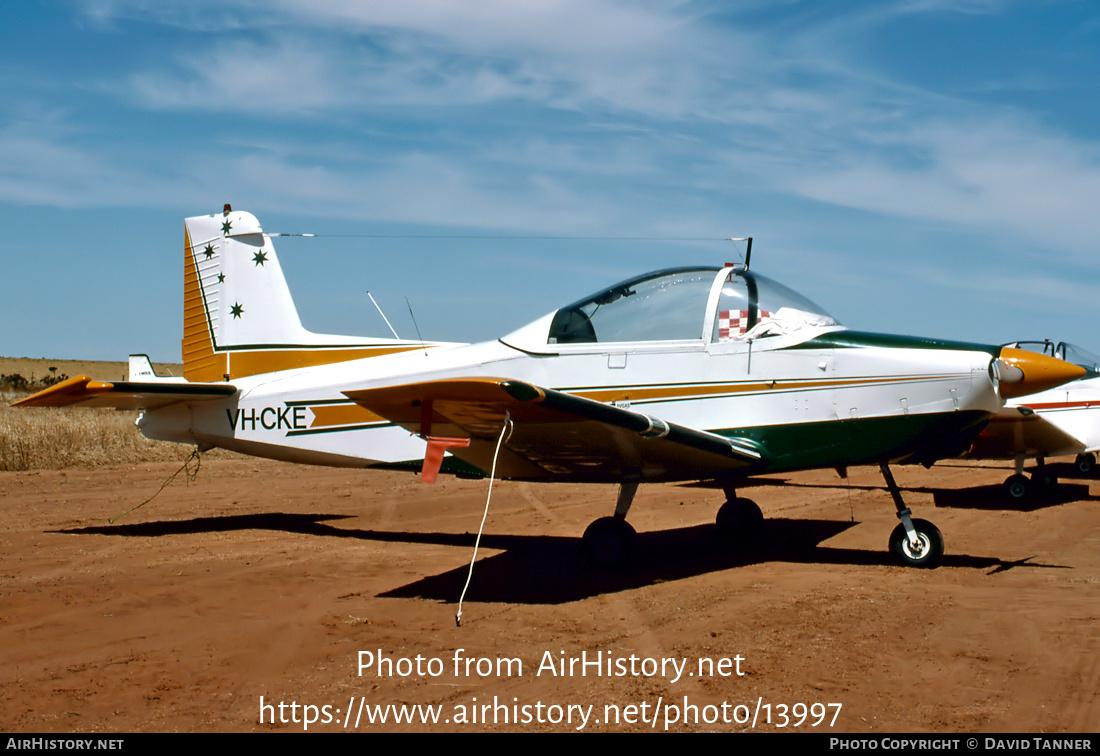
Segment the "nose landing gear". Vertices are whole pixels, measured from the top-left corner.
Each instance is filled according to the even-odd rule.
[[[943,536],[937,527],[929,521],[911,518],[911,512],[905,505],[888,464],[881,463],[880,468],[898,511],[898,516],[901,522],[891,533],[889,541],[890,550],[904,566],[931,568],[936,567],[943,554],[944,544]]]

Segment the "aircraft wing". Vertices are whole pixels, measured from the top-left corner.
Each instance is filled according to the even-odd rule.
[[[359,405],[429,440],[429,459],[433,440],[440,441],[453,455],[487,472],[492,468],[493,456],[506,416],[513,422],[497,461],[498,477],[529,480],[566,480],[580,482],[615,482],[625,480],[676,480],[708,478],[761,463],[764,454],[751,440],[727,437],[666,422],[640,413],[515,380],[491,378],[475,378],[424,382],[344,392]],[[430,460],[426,458],[424,479],[428,479]]]
[[[136,409],[149,410],[183,401],[203,401],[219,399],[236,394],[236,387],[226,383],[196,383],[168,381],[148,382],[116,381],[110,382],[93,380],[87,376],[76,376],[12,404],[17,407],[58,407],[78,404],[83,407],[103,407],[119,409]]]
[[[1009,406],[1003,408],[989,423],[974,442],[966,456],[977,459],[1011,459],[1019,455],[1027,457],[1043,456],[1052,457],[1084,451],[1086,444],[1027,406]]]

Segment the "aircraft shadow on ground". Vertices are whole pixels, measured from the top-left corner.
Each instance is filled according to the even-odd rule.
[[[1087,484],[1059,483],[1052,488],[1038,492],[1022,500],[1014,501],[1007,496],[1002,486],[997,485],[981,486],[965,489],[937,489],[917,488],[907,489],[912,491],[932,493],[936,508],[950,508],[1030,512],[1075,502],[1094,500]]]
[[[720,542],[717,529],[710,524],[639,533],[632,561],[620,570],[600,570],[589,566],[582,553],[580,539],[558,536],[484,535],[479,548],[500,553],[480,556],[466,601],[517,604],[558,604],[760,563],[777,562],[826,565],[895,566],[895,560],[885,549],[886,532],[881,552],[819,545],[859,523],[779,518],[766,520],[765,531],[755,543],[742,547]],[[473,533],[426,533],[338,528],[328,522],[351,518],[347,515],[270,513],[197,518],[189,520],[86,527],[51,531],[65,534],[153,537],[249,530],[264,530],[371,541],[442,545],[472,550],[475,537]],[[456,603],[468,574],[468,563],[378,595],[391,598],[417,598]],[[992,574],[1019,566],[1052,567],[1023,560],[1007,562],[998,558],[947,554],[941,560],[941,566],[988,569]]]
[[[1000,484],[976,486],[962,489],[953,489],[911,486],[902,488],[903,498],[909,493],[931,494],[936,508],[974,509],[978,510],[1030,512],[1075,502],[1094,501],[1100,497],[1091,495],[1088,478],[1079,475],[1076,479],[1054,470],[1060,481],[1052,487],[1040,488],[1022,500],[1012,500]],[[890,494],[884,485],[848,484],[843,481],[835,483],[801,483],[783,480],[767,479],[757,479],[742,487],[742,491],[750,486],[825,489],[843,489],[859,491],[880,491],[886,503],[890,502]],[[1048,470],[1057,466],[1050,465]]]

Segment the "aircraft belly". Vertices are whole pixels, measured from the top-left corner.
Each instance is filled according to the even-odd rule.
[[[199,443],[192,431],[191,412],[190,406],[182,404],[175,404],[160,409],[144,411],[138,418],[136,424],[143,436],[151,440],[190,444]]]

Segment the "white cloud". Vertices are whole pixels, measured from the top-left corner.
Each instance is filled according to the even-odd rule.
[[[115,27],[122,21],[139,20],[194,30],[210,31],[242,28],[267,29],[335,30],[343,34],[381,33],[414,34],[448,42],[451,49],[479,54],[505,50],[573,55],[630,52],[663,46],[680,25],[679,2],[628,3],[621,0],[528,0],[524,2],[490,0],[474,3],[457,0],[417,0],[413,2],[360,2],[356,0],[198,0],[185,3],[165,3],[158,0],[82,0],[86,15],[101,25]]]
[[[341,75],[330,52],[298,40],[281,39],[263,45],[247,40],[238,40],[175,56],[175,71],[140,72],[130,76],[125,91],[144,107],[156,109],[187,110],[226,110],[252,113],[258,115],[305,111],[336,107],[342,102]]]
[[[947,121],[940,119],[913,125],[897,138],[906,150],[924,155],[923,164],[907,168],[888,163],[878,154],[848,154],[842,166],[806,166],[785,176],[786,187],[809,198],[894,216],[980,227],[1000,237],[1023,236],[1027,245],[1054,245],[1071,251],[1082,260],[1093,261],[1100,241],[1100,225],[1091,221],[1095,200],[1100,194],[1100,152],[1096,145],[1078,143],[1066,136],[1042,132],[1022,121],[990,115]]]
[[[659,192],[707,191],[715,207],[759,188],[784,196],[859,209],[884,216],[971,228],[1001,238],[1021,237],[1030,245],[1054,244],[1086,258],[1100,241],[1090,204],[1100,188],[1096,141],[1072,137],[1020,110],[952,96],[888,78],[856,52],[861,44],[910,17],[1012,13],[1011,4],[997,0],[914,0],[818,10],[796,6],[781,24],[751,27],[726,14],[719,25],[704,12],[727,7],[674,2],[627,3],[614,0],[355,2],[351,0],[208,0],[174,6],[145,0],[89,0],[84,8],[101,23],[120,25],[132,19],[226,33],[188,37],[195,44],[171,51],[163,64],[126,78],[122,89],[145,109],[245,114],[256,121],[291,114],[306,124],[361,123],[365,134],[374,115],[402,112],[426,129],[428,143],[399,144],[392,125],[386,146],[349,147],[358,132],[350,128],[309,168],[305,144],[276,158],[254,158],[253,170],[266,174],[266,195],[301,199],[303,186],[357,215],[344,197],[359,191],[400,219],[449,222],[459,217],[511,227],[534,215],[523,207],[545,202],[557,222],[590,223],[594,202],[613,223],[615,198],[637,215],[659,206],[693,224],[698,215],[686,201],[660,203]],[[396,191],[432,200],[400,200]]]
[[[0,201],[17,204],[38,204],[63,207],[84,207],[96,204],[106,195],[119,190],[131,200],[136,198],[124,187],[123,179],[107,158],[95,155],[79,147],[69,144],[65,138],[55,130],[40,130],[32,127],[10,126],[0,131]]]

